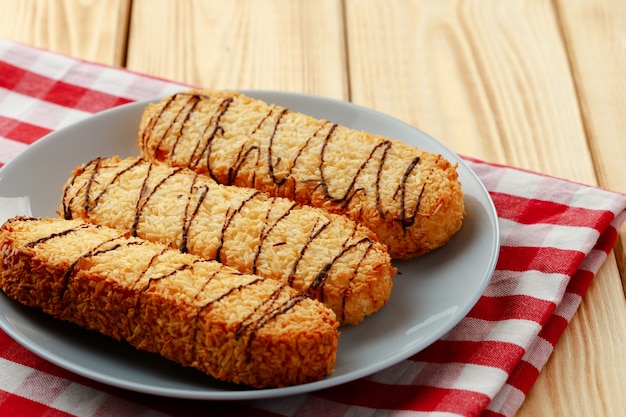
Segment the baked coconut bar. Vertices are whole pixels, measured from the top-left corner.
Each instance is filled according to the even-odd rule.
[[[119,229],[141,238],[166,244],[179,250],[219,261],[240,271],[278,280],[322,302],[333,310],[341,324],[358,324],[385,305],[392,291],[392,278],[396,271],[386,248],[370,230],[342,216],[329,213],[321,209],[299,205],[289,199],[273,197],[254,189],[220,185],[209,177],[185,168],[174,168],[164,164],[147,162],[141,158],[96,158],[76,169],[66,183],[59,212],[67,219],[77,219]]]
[[[441,155],[430,153],[396,140],[353,130],[326,120],[320,120],[231,91],[190,90],[167,97],[145,108],[140,125],[138,143],[142,157],[148,160],[165,162],[177,167],[186,167],[210,176],[220,183],[254,188],[335,213],[344,214],[374,231],[394,258],[412,258],[442,246],[460,229],[465,213],[462,189],[455,166]]]
[[[128,342],[139,349],[160,354],[183,365],[197,368],[220,380],[261,388],[290,386],[320,380],[333,371],[339,335],[334,313],[322,304],[277,281],[239,272],[226,266],[134,237],[128,237],[118,230],[73,220],[15,217],[6,221],[0,229],[0,288],[11,298],[31,307],[36,307],[53,316]]]

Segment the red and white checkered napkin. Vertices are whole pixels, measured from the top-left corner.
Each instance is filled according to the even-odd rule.
[[[38,358],[0,331],[0,415],[93,416],[131,416],[167,414],[181,416],[205,415],[207,409],[227,415],[288,416],[424,415],[441,416],[513,415],[518,409],[578,306],[591,281],[612,248],[620,225],[625,218],[626,196],[507,167],[469,160],[470,166],[485,184],[496,204],[501,230],[501,249],[496,271],[484,294],[466,317],[446,335],[418,354],[374,375],[336,387],[309,394],[251,402],[206,403],[147,396],[110,387],[80,377]],[[84,62],[0,39],[0,164],[4,163],[46,133],[112,106],[179,90],[180,85],[121,70]]]

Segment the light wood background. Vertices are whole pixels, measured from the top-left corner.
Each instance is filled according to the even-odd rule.
[[[276,89],[317,94],[347,100],[382,111],[422,129],[461,154],[516,166],[625,193],[626,187],[626,0],[333,0],[301,1],[283,0],[111,0],[0,0],[0,36],[81,58],[210,88]],[[615,250],[593,282],[587,296],[518,414],[522,416],[626,416],[626,263],[622,231]]]

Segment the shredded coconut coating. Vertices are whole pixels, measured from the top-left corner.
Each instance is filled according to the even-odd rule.
[[[66,219],[77,219],[123,230],[135,236],[164,244],[198,256],[217,260],[242,272],[275,279],[321,301],[335,312],[340,324],[358,324],[385,305],[392,291],[392,278],[396,271],[386,248],[369,229],[346,218],[313,207],[301,206],[288,199],[270,196],[254,189],[220,185],[210,178],[188,169],[176,168],[135,158],[114,158],[97,158],[76,169],[65,185],[60,212]]]
[[[326,120],[321,120],[230,91],[194,90],[173,95],[147,107],[141,120],[138,142],[142,157],[148,160],[165,162],[177,167],[187,167],[211,177],[221,183],[255,188],[271,194],[345,215],[373,230],[395,258],[412,258],[444,245],[460,229],[465,213],[462,189],[455,166],[443,157],[405,144],[400,141],[353,130]]]
[[[13,217],[0,228],[0,288],[10,297],[26,305],[39,308],[53,316],[128,342],[142,350],[158,353],[185,366],[195,367],[220,380],[257,387],[280,387],[312,382],[323,378],[333,371],[339,334],[334,313],[321,304],[276,281],[238,272],[217,262],[205,260],[158,244],[127,236],[120,231],[73,220]]]

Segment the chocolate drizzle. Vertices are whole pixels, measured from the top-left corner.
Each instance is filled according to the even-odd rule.
[[[281,161],[281,157],[279,155],[276,161],[276,165],[274,164],[273,157],[273,148],[274,140],[279,125],[283,117],[288,111],[287,109],[283,109],[280,113],[277,119],[269,139],[268,152],[268,160],[269,174],[275,184],[279,185],[279,186],[284,184],[288,177],[288,175],[286,175],[281,178],[277,178],[274,171],[276,167]]]
[[[312,243],[323,231],[330,223],[327,221],[319,226],[318,225],[322,219],[318,218],[315,223],[310,233],[310,236],[307,242],[300,250],[299,257],[295,261],[293,265],[292,270],[288,277],[288,285],[293,286],[294,281],[297,274],[298,265],[304,256],[308,248]],[[322,270],[318,274],[322,273]]]
[[[184,130],[188,122],[192,119],[198,105],[203,99],[207,99],[211,97],[201,94],[178,93],[169,97],[165,102],[157,115],[149,120],[146,127],[141,136],[141,141],[146,145],[151,138],[151,133],[165,116],[169,109],[179,102],[179,98],[184,101],[174,115],[167,120],[167,127],[159,139],[154,149],[155,154],[159,155],[168,160],[174,160],[180,138],[184,136]],[[213,139],[224,133],[220,123],[221,118],[227,111],[233,99],[229,97],[221,102],[202,132],[202,139],[196,143],[188,163],[189,168],[197,168],[203,160],[208,174],[217,179],[212,175],[211,164],[211,158]],[[176,138],[166,151],[161,150],[170,134]],[[176,124],[180,125],[177,132],[173,131]]]
[[[384,170],[384,166],[388,153],[392,146],[392,141],[386,141],[382,144],[383,148],[383,153],[380,162],[379,168],[376,173],[375,192],[375,203],[377,211],[383,220],[386,218],[386,214],[383,210],[380,203],[381,199],[380,192],[380,185],[382,174]],[[373,156],[373,152],[370,155],[371,158]],[[404,183],[407,180],[403,180]]]
[[[408,209],[406,206],[406,185],[408,177],[419,163],[421,158],[417,155],[411,162],[404,172],[402,180],[398,188],[401,195],[400,201],[401,203],[401,213],[400,220],[402,224],[405,228],[410,226],[414,224],[416,217],[418,213],[419,207],[425,188],[425,182],[421,187],[421,188],[413,213],[407,215]]]
[[[31,242],[26,243],[24,246],[28,248],[35,247],[37,245],[58,237],[61,237],[77,231],[91,226],[86,224],[82,224],[77,227],[68,229],[43,237]]]
[[[63,299],[75,268],[81,260],[94,256],[100,251],[103,246],[123,237],[123,234],[116,237],[102,242],[91,250],[79,256],[75,261],[71,263],[68,269],[64,274],[59,299]],[[99,228],[99,226],[84,224],[74,227],[42,237],[34,241],[29,242],[24,245],[24,247],[31,248],[54,239],[59,238],[67,237],[82,230],[90,228]],[[118,249],[120,245],[119,244],[106,250],[114,250]]]
[[[228,282],[229,275],[242,277],[243,275],[233,270],[218,269],[206,276],[199,276],[194,270],[197,264],[211,261],[198,258],[191,258],[191,263],[173,264],[170,269],[150,277],[148,272],[158,264],[169,249],[163,248],[160,252],[156,252],[142,269],[134,271],[135,276],[132,282],[126,285],[129,292],[133,292],[135,299],[135,311],[128,319],[135,320],[140,319],[143,299],[142,294],[146,293],[157,284],[168,286],[166,281],[182,271],[191,270],[197,278],[205,280],[191,299],[196,311],[193,337],[195,341],[193,348],[195,356],[197,341],[197,332],[200,327],[201,314],[207,313],[223,300],[229,297],[246,297],[243,293],[245,289],[263,282],[262,278],[248,274],[249,279],[237,284],[234,282],[230,287],[221,285],[221,292],[212,294],[209,300],[200,301],[202,295],[209,291],[207,284],[219,276],[222,282]],[[288,291],[284,284],[278,284],[271,294],[258,298],[252,311],[240,321],[233,334],[235,340],[243,339],[247,354],[246,361],[251,362],[252,344],[257,332],[273,320],[289,311],[306,298],[304,294]],[[63,281],[58,303],[64,299],[73,276],[82,268],[89,268],[98,263],[97,256],[104,254],[129,249],[133,246],[143,245],[146,241],[127,238],[122,235],[112,238],[106,238],[80,254],[74,257],[60,279]],[[44,236],[36,240],[27,243],[23,246],[31,248],[54,239],[81,239],[76,234],[87,229],[101,229],[100,226],[84,224]],[[92,261],[83,265],[81,262],[88,259]],[[123,336],[130,339],[133,335],[127,334]],[[36,220],[24,218],[23,220]]]
[[[182,168],[176,168],[167,176],[162,178],[151,190],[146,186],[146,182],[144,182],[140,199],[136,207],[137,209],[135,214],[134,221],[132,227],[132,232],[133,236],[137,236],[137,230],[138,224],[140,220],[143,209],[161,186],[168,180],[174,177]],[[149,174],[146,177],[147,180],[149,178]]]
[[[229,208],[228,213],[227,211],[226,219],[222,226],[221,232],[220,243],[217,249],[216,254],[216,259],[218,262],[221,261],[220,255],[225,242],[225,236],[226,232],[230,225],[233,219],[237,214],[241,212],[246,203],[254,199],[256,196],[261,195],[261,192],[255,191],[247,198],[243,200],[237,208],[233,209]]]
[[[197,106],[199,101],[212,99],[206,95],[194,93],[178,93],[163,104],[160,112],[152,118],[142,133],[144,153],[150,149],[147,142],[156,142],[152,156],[157,160],[168,160],[176,165],[188,167],[202,173],[207,172],[212,178],[221,183],[257,187],[257,171],[265,165],[268,179],[275,185],[265,191],[295,200],[299,185],[314,183],[325,199],[335,205],[335,211],[346,212],[357,195],[363,195],[359,199],[369,199],[382,219],[390,216],[404,228],[412,226],[415,222],[425,188],[424,182],[417,196],[409,195],[407,184],[413,173],[418,171],[421,160],[419,156],[408,162],[399,186],[399,192],[393,194],[397,210],[383,210],[390,202],[381,203],[381,180],[384,176],[388,156],[394,145],[394,141],[384,140],[374,143],[369,151],[358,152],[363,158],[354,174],[343,173],[344,177],[350,177],[343,189],[332,189],[332,178],[328,177],[327,150],[339,125],[322,120],[313,134],[303,141],[292,160],[287,160],[284,155],[276,154],[277,131],[290,110],[276,106],[269,106],[269,110],[247,134],[248,140],[244,141],[236,154],[228,155],[236,158],[224,173],[213,168],[214,161],[212,153],[213,145],[217,139],[228,140],[220,123],[222,118],[236,100],[237,96],[229,96],[220,103],[212,114],[203,113]],[[294,172],[301,158],[319,148],[311,146],[312,140],[322,140],[317,171],[308,178],[296,178]],[[184,127],[197,111],[205,126],[205,133],[197,141],[193,135],[187,140],[184,134]],[[374,189],[371,195],[367,195],[367,189],[358,185],[359,179],[369,164],[376,170]],[[175,159],[176,147],[184,140],[195,141],[193,155],[186,161]],[[161,137],[152,138],[159,120],[164,118],[175,101],[179,106],[174,115],[167,115],[170,124]],[[169,136],[174,137],[173,144],[165,146],[164,141]],[[181,123],[180,132],[172,132],[175,123]],[[275,121],[271,128],[260,129],[270,121]],[[250,167],[243,172],[244,164]],[[277,174],[280,165],[282,175]],[[266,135],[257,140],[257,135]],[[325,136],[321,137],[322,131],[326,131]],[[303,198],[299,192],[298,198]]]
[[[180,250],[185,253],[188,251],[187,242],[188,244],[188,234],[193,222],[200,210],[209,190],[208,184],[197,188],[195,186],[198,177],[196,174],[188,196],[188,202],[185,211],[185,216],[183,220],[183,225],[182,238]],[[194,209],[190,212],[191,202],[191,198],[195,190],[199,191],[199,197],[195,205]]]
[[[250,362],[252,358],[250,354],[252,343],[257,331],[278,316],[286,313],[293,308],[299,303],[306,298],[305,294],[299,293],[281,302],[277,300],[286,286],[282,285],[269,297],[241,322],[239,327],[236,331],[234,336],[238,339],[247,334],[247,341],[246,345],[248,353],[245,361]]]
[[[104,206],[95,212],[101,203],[108,202],[116,187],[126,188],[125,182],[127,178],[142,184],[140,190],[134,193],[134,213],[131,224],[124,226],[131,235],[144,238],[138,226],[146,211],[157,202],[155,195],[162,187],[164,196],[169,188],[165,188],[170,180],[173,184],[185,183],[184,192],[179,188],[173,202],[180,205],[180,233],[171,230],[170,243],[183,252],[191,251],[189,240],[199,215],[211,216],[211,207],[217,198],[222,199],[224,195],[217,191],[214,198],[210,179],[182,168],[167,168],[139,159],[132,159],[120,162],[101,159],[96,159],[77,171],[64,192],[63,209],[66,219],[77,218],[90,219],[89,213],[93,213],[90,221],[101,221],[118,213],[106,213]],[[250,251],[251,261],[245,268],[246,273],[255,274],[264,273],[259,267],[264,251],[269,250],[274,251],[287,243],[284,237],[279,241],[269,239],[282,222],[294,223],[298,204],[294,202],[287,205],[278,202],[283,200],[276,197],[267,199],[261,191],[251,190],[246,194],[240,196],[238,202],[230,205],[224,215],[214,247],[210,250],[214,259],[221,262],[225,260],[224,251],[235,251],[240,250],[231,244],[229,229],[237,223],[237,216],[246,216],[244,208],[258,199],[266,208],[259,233],[248,238],[256,243]],[[325,238],[324,233],[330,225],[330,218],[321,212],[314,218],[309,218],[307,239],[295,250],[288,270],[282,276],[269,276],[292,286],[296,283],[297,289],[323,301],[325,284],[333,275],[332,268],[348,252],[367,243],[371,246],[373,242],[368,238],[361,239],[353,233],[347,235],[342,245],[335,250],[335,254],[329,253],[327,260],[313,276],[302,276],[299,266],[302,260],[317,240]],[[359,264],[368,256],[368,249],[361,247],[362,259]],[[349,282],[343,293],[345,298],[350,296]],[[108,210],[118,210],[119,206],[107,203]],[[240,270],[242,265],[230,265]],[[81,196],[87,203],[83,203],[77,196]],[[297,227],[303,226],[299,221]]]
[[[315,279],[308,289],[307,294],[312,297],[324,302],[324,285],[327,279],[331,269],[336,262],[350,251],[357,248],[359,246],[364,244],[368,246],[368,249],[364,251],[365,255],[361,259],[360,264],[365,257],[370,248],[373,246],[373,242],[369,238],[365,237],[353,243],[348,244],[345,242],[342,251],[338,254],[337,254],[333,260],[325,265],[318,273],[315,278]],[[348,285],[345,289],[342,299],[342,316],[345,312],[345,304],[347,296]]]
[[[94,206],[90,205],[88,195],[89,197],[91,187],[93,183],[95,174],[97,172],[101,162],[101,158],[98,158],[91,162],[95,164],[95,168],[93,171],[94,174],[90,177],[86,187],[85,188],[85,192],[84,209],[86,213],[89,213],[93,207]],[[95,203],[97,204],[97,200]]]
[[[298,205],[294,202],[273,224],[269,225],[267,223],[270,216],[272,209],[268,210],[265,217],[266,223],[260,236],[260,242],[255,249],[256,249],[252,266],[252,273],[255,274],[257,273],[257,262],[263,248],[263,244],[274,228],[280,221],[287,218],[291,212]],[[282,244],[286,244],[286,242],[282,242],[274,245],[275,246]],[[271,205],[274,207],[274,204]]]
[[[245,162],[249,160],[250,157],[256,155],[256,159],[258,160],[260,155],[260,151],[258,146],[254,146],[246,147],[246,144],[241,146],[241,147],[238,153],[235,164],[228,169],[227,181],[223,182],[227,185],[231,185],[235,183],[238,174]],[[214,175],[211,170],[211,176],[219,182],[215,174]]]

